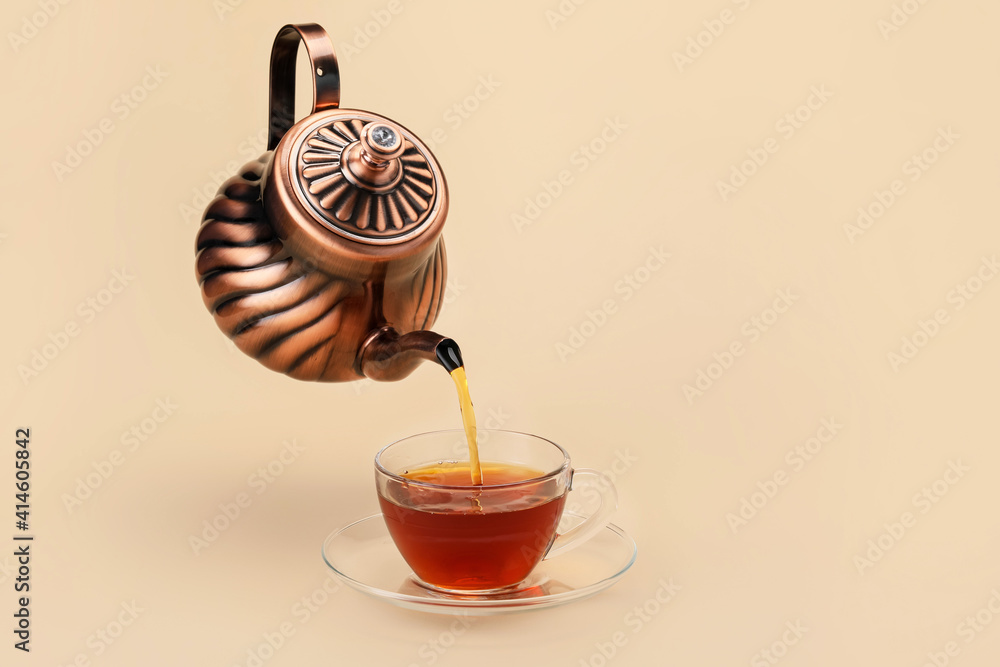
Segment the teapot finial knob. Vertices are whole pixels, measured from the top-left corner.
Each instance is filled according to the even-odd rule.
[[[360,137],[361,157],[374,167],[381,167],[385,164],[402,156],[404,149],[401,132],[390,124],[385,122],[367,124]]]
[[[345,177],[356,186],[372,192],[385,193],[395,189],[399,184],[403,176],[403,168],[400,160],[406,149],[402,131],[392,124],[384,121],[377,121],[366,124],[355,142],[343,149],[342,166]]]

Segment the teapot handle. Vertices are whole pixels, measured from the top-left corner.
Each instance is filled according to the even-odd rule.
[[[300,40],[305,46],[312,70],[313,102],[311,114],[322,110],[338,108],[340,100],[340,76],[338,63],[332,42],[324,29],[317,24],[287,24],[279,30],[272,47],[270,67],[269,96],[269,119],[268,150],[274,150],[282,137],[294,123],[295,81],[295,69],[298,46]]]

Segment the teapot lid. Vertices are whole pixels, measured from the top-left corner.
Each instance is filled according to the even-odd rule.
[[[408,129],[380,115],[360,110],[339,108],[341,78],[332,44],[325,31],[318,24],[285,25],[275,39],[271,61],[269,150],[275,150],[272,178],[282,180],[303,212],[329,230],[342,237],[365,244],[388,245],[405,242],[438,225],[432,224],[447,212],[447,188],[441,168],[427,146]],[[313,74],[313,112],[293,126],[295,56],[300,38],[306,48]]]
[[[353,240],[378,244],[400,243],[419,234],[435,210],[443,178],[434,158],[422,143],[401,126],[373,113],[347,109],[325,114],[300,128],[294,134],[286,166],[292,177],[295,193],[300,203],[332,231]]]

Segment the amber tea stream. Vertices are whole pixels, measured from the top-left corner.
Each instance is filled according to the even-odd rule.
[[[455,383],[458,394],[462,419],[469,450],[469,466],[472,485],[483,485],[483,476],[478,451],[476,418],[468,386],[467,378],[464,366],[459,366],[450,373]]]

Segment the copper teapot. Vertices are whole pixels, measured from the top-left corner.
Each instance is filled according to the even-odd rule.
[[[426,145],[404,126],[372,112],[340,108],[340,70],[330,37],[318,24],[285,25],[275,37],[270,62],[268,151],[220,186],[219,194],[207,207],[196,241],[196,270],[204,302],[220,327],[243,351],[270,369],[301,380],[334,382],[360,379],[397,380],[406,377],[424,360],[436,361],[450,371],[463,363],[453,340],[427,330],[439,315],[446,278],[446,259],[442,231],[448,209],[447,184],[438,162]],[[311,114],[294,123],[295,64],[299,41],[304,44],[312,71],[313,103]]]

